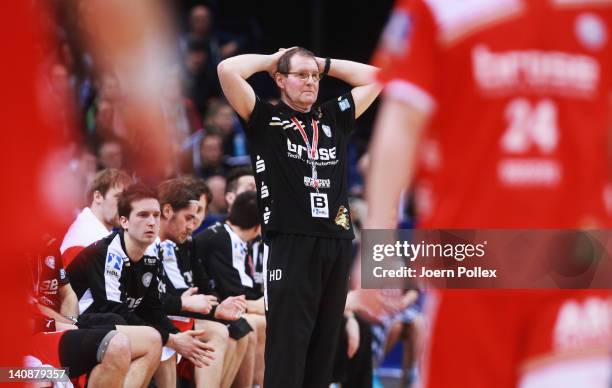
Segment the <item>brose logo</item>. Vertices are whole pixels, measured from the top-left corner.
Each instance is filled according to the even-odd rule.
[[[306,147],[302,145],[298,145],[294,144],[287,138],[287,144],[289,156],[299,158],[303,157],[308,158],[308,151]],[[336,160],[336,146],[331,148],[319,148],[316,150],[314,160],[321,160],[325,161],[330,160]]]

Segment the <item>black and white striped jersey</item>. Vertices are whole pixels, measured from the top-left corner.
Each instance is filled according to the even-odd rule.
[[[241,240],[239,236],[226,224],[217,223],[194,237],[195,249],[199,261],[203,263],[209,276],[213,279],[216,290],[222,300],[230,296],[245,295],[248,300],[258,299],[261,295],[261,290],[254,281],[254,267],[247,242]]]
[[[161,270],[161,264],[157,256],[157,248],[154,244],[148,248],[143,257],[136,261],[131,260],[126,253],[123,231],[114,233],[96,242],[80,252],[67,268],[71,284],[79,300],[79,310],[81,314],[94,313],[115,313],[120,315],[131,325],[147,325],[152,326],[160,332],[163,342],[166,342],[169,334],[179,332],[167,317],[160,300],[158,276]]]

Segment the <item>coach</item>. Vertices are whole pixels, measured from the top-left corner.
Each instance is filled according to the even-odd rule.
[[[350,61],[319,58],[306,49],[296,47],[269,55],[242,54],[225,60],[217,66],[221,85],[228,101],[246,123],[245,128],[257,185],[259,210],[263,237],[271,245],[265,280],[265,292],[267,327],[264,383],[266,388],[287,387],[326,387],[329,383],[345,302],[353,233],[348,209],[346,152],[348,137],[355,127],[355,121],[375,99],[381,88],[372,81],[378,68]],[[260,100],[246,80],[253,74],[264,70],[272,75],[281,95],[281,101],[276,105]],[[351,92],[316,106],[320,79],[326,75],[334,76],[354,87]]]

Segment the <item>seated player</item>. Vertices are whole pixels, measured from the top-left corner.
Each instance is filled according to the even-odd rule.
[[[70,295],[74,296],[76,310],[76,296],[70,287],[62,262],[57,241],[51,238],[45,245],[41,254],[34,255],[31,265],[35,296],[33,303],[34,336],[27,366],[51,365],[56,368],[69,368],[68,376],[80,385],[140,387],[148,383],[152,373],[159,363],[161,348],[161,340],[158,332],[149,327],[140,327],[136,328],[125,326],[125,321],[116,314],[92,314],[90,319],[83,319],[77,323],[78,311],[66,317],[64,307]]]
[[[117,200],[120,193],[133,181],[128,174],[121,170],[111,168],[99,171],[95,176],[88,194],[88,198],[91,202],[89,207],[84,208],[69,228],[63,240],[60,248],[65,265],[67,266],[78,253],[86,247],[110,234],[113,228],[120,226],[117,211]]]
[[[134,184],[126,189],[118,199],[118,209],[122,229],[95,243],[82,251],[68,267],[68,273],[79,300],[79,307],[82,314],[112,312],[121,315],[129,325],[145,325],[154,327],[161,335],[162,343],[188,359],[198,367],[206,366],[214,358],[211,354],[213,348],[200,339],[205,332],[201,330],[190,330],[180,333],[167,317],[161,304],[158,289],[158,275],[161,270],[161,264],[152,245],[159,233],[160,208],[156,191],[142,184]]]
[[[190,236],[198,219],[197,214],[199,203],[198,195],[190,189],[187,181],[183,179],[173,179],[162,183],[159,187],[159,195],[161,207],[160,252],[164,271],[162,275],[163,289],[162,298],[166,311],[177,327],[194,328],[194,319],[189,317],[200,318],[195,321],[195,328],[206,330],[203,339],[215,348],[215,360],[203,368],[195,368],[195,380],[197,386],[212,387],[220,386],[223,379],[231,381],[233,376],[226,377],[227,373],[238,370],[232,364],[240,364],[248,338],[240,338],[230,337],[226,324],[213,321],[216,313],[222,316],[225,312],[231,320],[237,319],[245,309],[242,303],[235,303],[233,298],[227,299],[210,314],[212,308],[217,305],[217,298],[213,295],[196,294],[197,288],[193,288],[193,277],[188,249],[180,248]],[[168,363],[161,374],[167,376],[176,372],[173,364]],[[237,359],[233,353],[237,350],[243,354]],[[160,381],[162,377],[159,372],[156,376],[156,382]],[[168,362],[177,362],[173,356]],[[241,334],[246,335],[251,328]]]
[[[259,221],[257,211],[257,197],[255,191],[247,191],[238,195],[233,203],[228,219],[224,224],[217,224],[209,228],[195,237],[196,251],[210,276],[214,281],[221,298],[234,296],[245,295],[247,302],[247,308],[245,317],[251,326],[256,329],[255,347],[247,356],[246,363],[243,370],[254,370],[256,365],[260,380],[254,384],[262,384],[263,376],[263,346],[265,339],[265,320],[264,301],[260,291],[253,280],[253,266],[248,247],[248,242],[256,238],[259,234]],[[245,372],[245,380],[254,379]],[[261,351],[257,351],[259,343]],[[248,366],[251,362],[253,367]]]

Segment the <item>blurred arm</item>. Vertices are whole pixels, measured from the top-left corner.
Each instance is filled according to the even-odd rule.
[[[401,191],[409,185],[413,177],[416,159],[416,152],[420,137],[428,116],[412,106],[395,100],[386,100],[382,105],[375,124],[373,139],[369,149],[371,160],[366,179],[366,197],[368,204],[368,214],[365,229],[390,229],[396,227],[397,219],[397,205],[400,197]],[[401,166],[402,172],[398,174],[397,166]]]

